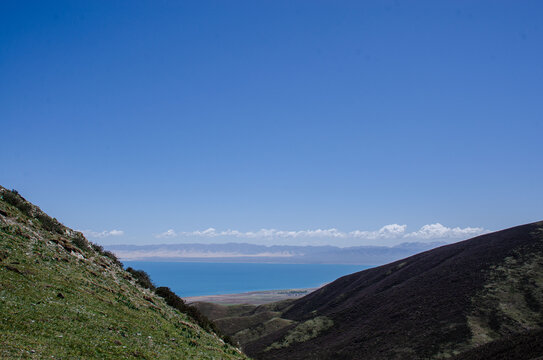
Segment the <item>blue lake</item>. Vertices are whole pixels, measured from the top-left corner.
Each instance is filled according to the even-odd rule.
[[[210,263],[188,262],[164,262],[124,261],[125,267],[130,267],[147,272],[156,286],[166,286],[182,297],[223,294],[238,293],[253,291],[316,287],[332,281],[342,276],[369,268],[371,266],[355,265],[313,264],[270,264],[248,263]]]

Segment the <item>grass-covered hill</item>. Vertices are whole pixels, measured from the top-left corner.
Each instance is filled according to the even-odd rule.
[[[0,358],[69,359],[83,358],[109,359],[243,359],[247,358],[238,349],[226,343],[212,331],[212,326],[183,304],[166,289],[160,287],[157,291],[140,286],[137,276],[125,271],[114,255],[87,241],[82,234],[65,227],[14,192],[0,186]],[[188,315],[165,303],[167,302],[192,315]]]
[[[242,344],[246,353],[258,359],[443,359],[453,357],[457,360],[496,359],[534,359],[543,356],[542,336],[543,324],[543,221],[485,235],[425,252],[393,263],[345,276],[298,300],[255,307],[234,307],[228,310],[221,310],[219,305],[196,304],[201,310],[215,320],[218,326]]]

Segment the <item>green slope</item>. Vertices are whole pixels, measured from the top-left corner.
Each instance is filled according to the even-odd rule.
[[[0,358],[82,358],[193,359],[246,359],[245,355],[235,348],[225,343],[217,336],[200,328],[192,319],[167,305],[162,298],[136,284],[135,279],[102,251],[89,245],[81,234],[63,226],[20,197],[0,187],[0,333]]]

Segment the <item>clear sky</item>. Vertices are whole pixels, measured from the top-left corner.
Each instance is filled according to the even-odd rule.
[[[468,228],[493,230],[543,219],[543,2],[539,1],[145,1],[5,1],[0,1],[0,124],[1,151],[0,184],[18,191],[70,227],[82,230],[101,243],[146,243],[186,241],[249,241],[294,243],[334,242],[345,238],[327,232],[324,237],[310,231],[335,229],[353,245],[386,243],[388,236],[380,236],[378,230],[389,224],[398,224],[381,231],[400,231],[395,238],[410,239],[426,224],[443,224],[428,229],[459,237],[477,232]],[[274,228],[257,240],[251,233]]]

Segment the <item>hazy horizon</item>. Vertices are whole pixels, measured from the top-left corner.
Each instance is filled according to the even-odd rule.
[[[406,225],[391,224],[374,231],[363,231],[359,230],[343,231],[336,229],[323,229],[292,231],[288,231],[273,229],[261,229],[257,231],[242,232],[237,230],[218,230],[213,228],[188,232],[177,232],[172,229],[148,239],[133,243],[126,242],[123,231],[117,230],[97,232],[90,230],[79,230],[88,238],[97,243],[104,245],[133,245],[188,244],[198,243],[203,244],[227,244],[232,243],[262,245],[267,246],[323,246],[327,245],[339,247],[374,246],[394,246],[405,243],[429,243],[438,241],[450,243],[463,240],[490,232],[491,230],[480,228],[450,228],[438,223],[425,225],[416,231],[409,231]]]

